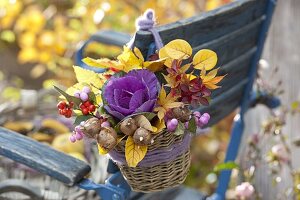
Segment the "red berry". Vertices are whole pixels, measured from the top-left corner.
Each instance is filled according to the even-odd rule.
[[[68,109],[67,113],[68,115],[72,115],[72,110],[70,109]]]
[[[57,108],[62,109],[64,109],[66,106],[66,102],[62,101],[61,101],[57,104]]]
[[[83,104],[81,104],[80,107],[81,110],[85,109],[87,107]]]
[[[87,101],[82,104],[86,107],[90,107],[88,106],[92,105],[90,101]]]
[[[70,118],[72,115],[72,110],[68,109],[70,110],[67,110],[67,113],[65,115],[66,118]]]
[[[88,115],[89,111],[87,108],[86,108],[82,109],[83,116],[84,115]]]
[[[90,105],[89,108],[90,113],[91,112],[95,111],[96,108],[95,105]]]
[[[67,111],[67,109],[62,109],[62,115],[66,115]]]
[[[62,115],[63,115],[62,110],[63,109],[59,109],[59,114]]]

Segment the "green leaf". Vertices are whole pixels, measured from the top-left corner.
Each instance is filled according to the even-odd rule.
[[[192,117],[189,122],[188,125],[188,129],[190,132],[195,134],[197,129],[197,126],[196,121],[194,117]]]
[[[174,133],[174,135],[183,135],[185,131],[185,127],[183,123],[179,121],[176,129]]]
[[[96,101],[96,97],[94,92],[91,92],[87,95],[89,96],[89,100],[92,100],[93,103],[97,102]]]
[[[62,95],[66,98],[68,102],[73,102],[76,107],[78,108],[81,102],[81,100],[75,97],[68,94],[59,88],[55,86],[53,87]]]
[[[116,121],[114,119],[111,115],[108,115],[104,114],[104,115],[108,120],[112,127],[116,125]]]
[[[77,116],[74,122],[74,125],[78,125],[83,121],[85,121],[93,117],[92,115],[79,115],[81,116]]]
[[[239,165],[232,161],[228,161],[230,162],[222,163],[221,163],[215,166],[214,168],[214,172],[219,172],[225,170],[230,170],[239,168]]]
[[[98,112],[101,114],[107,114],[106,111],[103,106],[101,106],[98,108]]]

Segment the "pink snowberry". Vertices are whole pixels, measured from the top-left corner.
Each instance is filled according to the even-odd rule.
[[[90,88],[88,86],[84,86],[82,90],[82,92],[88,93],[87,94],[91,92]]]
[[[108,121],[104,121],[101,125],[101,127],[110,127],[110,123]]]
[[[76,132],[75,136],[76,140],[80,140],[84,137],[83,136],[81,133],[77,132]]]
[[[81,92],[80,95],[80,99],[84,102],[88,100],[88,94],[84,92]]]
[[[202,124],[206,125],[209,121],[210,119],[210,115],[208,113],[204,113],[199,119],[200,120]]]
[[[167,127],[168,131],[172,132],[176,130],[178,124],[178,120],[174,118],[170,120],[167,122]]]
[[[80,98],[80,91],[75,91],[74,95],[76,98]]]
[[[195,111],[193,114],[194,116],[200,118],[201,117],[201,113],[199,111]]]
[[[69,139],[71,141],[69,142],[75,143],[76,141],[76,139],[74,135],[71,135]]]

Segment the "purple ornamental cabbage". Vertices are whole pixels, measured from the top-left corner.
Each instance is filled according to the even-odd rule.
[[[107,112],[113,116],[121,120],[125,117],[132,114],[142,112],[152,112],[154,108],[157,98],[158,93],[159,83],[154,73],[144,69],[145,70],[133,70],[129,72],[129,73],[122,77],[113,77],[109,80],[104,89],[103,93],[103,97],[107,104],[104,107]]]

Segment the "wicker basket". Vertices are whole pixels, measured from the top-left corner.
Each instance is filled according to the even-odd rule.
[[[125,141],[120,142],[118,146],[113,150],[109,154],[112,160],[116,162],[127,181],[134,191],[147,193],[150,192],[160,191],[164,189],[177,186],[183,183],[188,173],[190,165],[190,143],[191,137],[190,133],[186,133],[183,135],[177,136],[169,132],[163,132],[156,137],[154,143],[148,147],[148,151],[144,159],[134,168],[127,166],[125,158]]]

